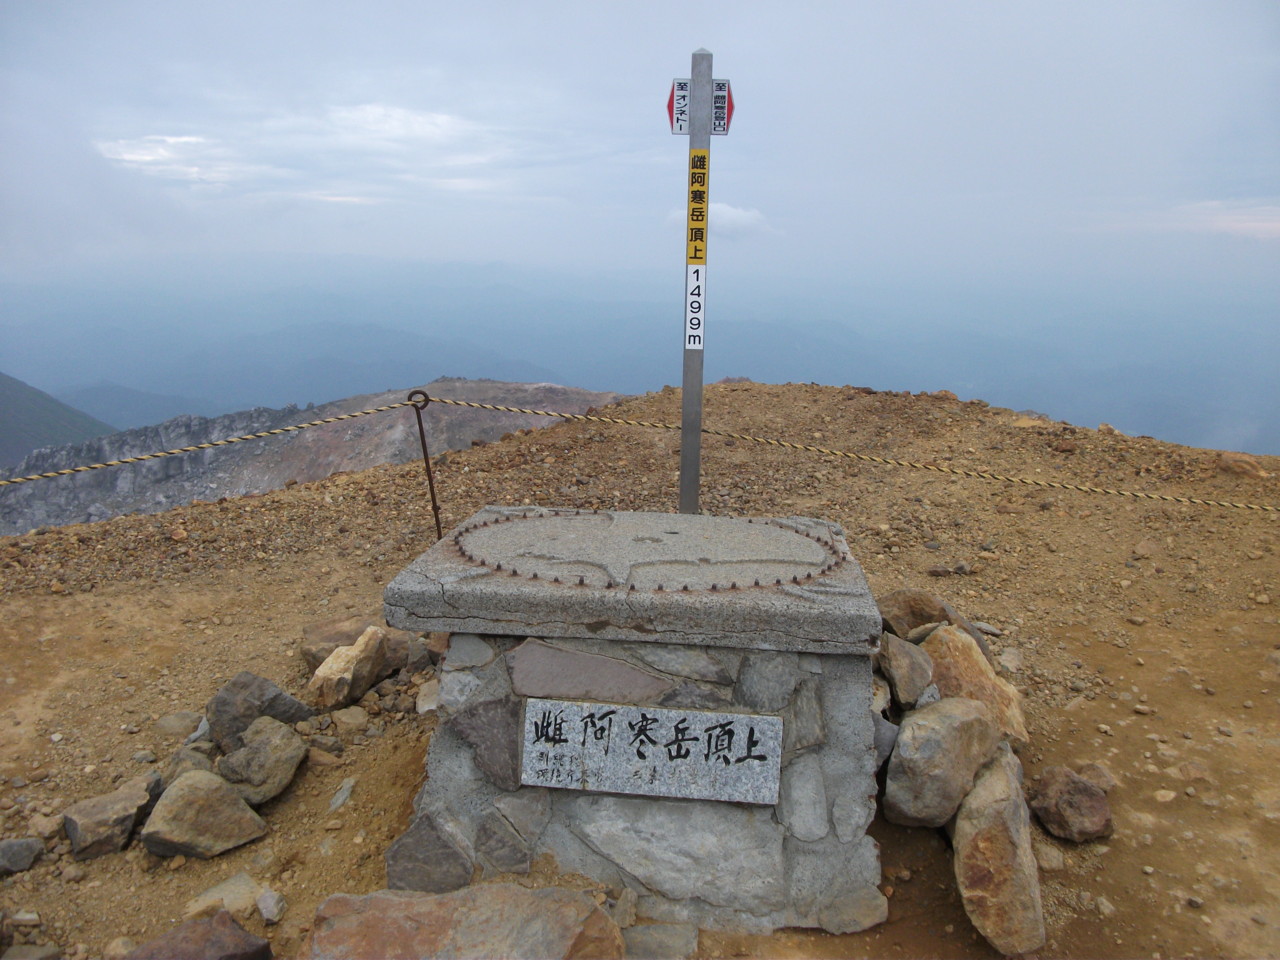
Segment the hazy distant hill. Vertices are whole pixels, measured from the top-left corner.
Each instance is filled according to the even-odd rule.
[[[58,392],[58,398],[68,404],[118,426],[119,431],[156,424],[184,414],[211,417],[227,411],[210,400],[138,390],[115,383],[104,381],[92,385]]]
[[[114,432],[117,428],[92,417],[13,377],[0,372],[0,464],[15,465],[37,448],[75,443]]]
[[[421,456],[413,410],[402,408],[272,437],[143,462],[0,488],[0,536],[39,527],[105,519],[125,513],[154,513],[192,502],[253,494],[281,488],[291,481],[303,483],[325,478],[336,472],[362,470],[384,463],[401,463]],[[409,389],[351,397],[310,408],[257,408],[212,418],[183,415],[157,425],[115,433],[84,442],[41,451],[26,458],[13,473],[24,476],[205,443],[392,404],[405,400]],[[619,394],[581,390],[548,383],[519,383],[441,378],[425,387],[435,397],[577,413],[612,402]],[[425,415],[431,455],[471,446],[474,441],[490,441],[523,427],[543,427],[557,422],[550,418],[431,404]]]

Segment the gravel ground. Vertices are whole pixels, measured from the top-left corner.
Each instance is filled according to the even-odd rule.
[[[1098,759],[1116,774],[1114,837],[1077,847],[1040,835],[1049,955],[1075,957],[1280,955],[1280,783],[1273,772],[1280,742],[1280,514],[1105,496],[967,478],[706,437],[702,508],[723,515],[809,515],[839,521],[878,595],[906,585],[929,589],[1005,633],[993,645],[1025,697],[1033,743],[1023,759],[1029,778],[1045,765]],[[384,584],[435,538],[421,465],[343,474],[269,494],[0,538],[0,813],[4,837],[27,836],[32,821],[148,768],[135,754],[172,750],[152,729],[159,716],[202,706],[225,679],[247,668],[299,693],[307,677],[297,649],[304,625],[341,616],[377,613]],[[290,909],[277,927],[248,922],[288,956],[325,894],[380,889],[383,848],[405,825],[432,722],[424,718],[383,715],[383,735],[349,747],[340,766],[307,766],[289,790],[264,808],[269,836],[223,857],[173,866],[138,849],[77,864],[63,855],[0,883],[0,909],[38,911],[42,923],[26,937],[98,956],[115,936],[144,940],[170,927],[188,899],[243,869],[286,895]],[[1034,479],[1257,504],[1280,504],[1278,480],[1222,471],[1218,453],[1033,418],[944,395],[878,393],[851,387],[725,383],[707,388],[705,426],[871,455]],[[569,423],[443,457],[436,476],[447,528],[489,503],[639,510],[676,509],[679,431]],[[943,835],[877,822],[892,915],[876,930],[840,938],[786,930],[767,938],[704,933],[699,953],[708,956],[990,956],[958,904]],[[667,390],[609,407],[606,415],[678,422],[679,392]],[[358,779],[352,800],[336,819],[328,814],[329,797],[348,776]],[[542,863],[528,882],[591,885]],[[1280,472],[1280,458],[1256,458],[1265,471]]]

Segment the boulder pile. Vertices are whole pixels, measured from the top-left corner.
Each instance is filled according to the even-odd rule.
[[[125,781],[108,793],[81,799],[56,812],[34,816],[28,824],[35,836],[0,840],[0,879],[26,871],[45,856],[85,861],[118,853],[136,842],[153,855],[165,858],[212,858],[266,835],[265,805],[289,788],[302,764],[331,765],[348,745],[380,734],[379,714],[415,715],[435,708],[429,693],[434,681],[434,657],[426,640],[378,625],[363,617],[309,626],[301,652],[315,674],[303,701],[265,678],[244,670],[225,683],[200,712],[185,710],[155,720],[156,733],[177,744],[168,758],[137,754],[133,759],[156,765],[149,773]],[[282,896],[242,875],[189,903],[185,912],[199,922],[184,931],[184,941],[237,939],[235,919],[214,917],[224,907],[242,919],[255,910],[267,925],[279,922],[287,907]],[[136,952],[137,956],[160,956],[173,945],[167,941],[152,952]],[[16,926],[9,917],[1,924],[7,932]],[[343,782],[348,796],[355,779]],[[119,956],[135,955],[121,948]]]
[[[915,589],[896,591],[878,600],[885,627],[874,662],[872,703],[882,814],[896,824],[945,831],[952,845],[955,880],[971,922],[996,950],[1011,956],[1041,949],[1046,941],[1031,817],[1053,836],[1076,844],[1109,836],[1113,828],[1107,793],[1116,783],[1104,766],[1048,767],[1027,787],[1018,755],[1030,743],[1019,692],[1004,679],[987,643],[1001,631],[967,619],[940,597]],[[265,835],[268,803],[287,789],[303,764],[332,764],[348,743],[379,735],[379,714],[414,716],[435,711],[440,693],[436,666],[448,638],[424,638],[355,618],[309,626],[301,652],[312,676],[301,699],[248,670],[225,682],[200,712],[184,711],[159,718],[155,727],[178,745],[153,771],[29,821],[33,836],[0,840],[0,878],[28,870],[43,857],[67,854],[80,861],[114,854],[136,842],[158,857],[211,858]],[[697,949],[695,925],[637,923],[633,903],[602,903],[564,889],[538,891],[496,882],[442,894],[383,891],[360,898],[339,893],[321,904],[303,955],[321,957],[382,950],[401,922],[410,922],[423,950],[477,949],[520,953],[514,919],[526,911],[543,925],[539,950],[546,955],[688,955]],[[288,906],[280,895],[241,873],[193,901],[185,924],[140,947],[121,937],[111,954],[120,957],[176,955],[190,948],[203,956],[270,956],[270,946],[237,925],[255,911],[267,925],[279,922]],[[37,920],[14,914],[0,924],[6,934],[19,936]],[[353,777],[338,792],[350,795]]]
[[[970,623],[945,601],[925,591],[904,588],[878,600],[885,627],[875,665],[877,749],[883,772],[882,812],[889,821],[906,826],[944,828],[952,842],[955,879],[970,921],[994,948],[1007,956],[1028,953],[1045,945],[1045,933],[1036,859],[1032,844],[1031,811],[1052,835],[1078,843],[1110,835],[1113,826],[1105,792],[1114,782],[1099,764],[1088,764],[1078,773],[1063,767],[1047,767],[1028,798],[1024,795],[1023,770],[1016,752],[1030,743],[1018,691],[999,675],[985,637],[1001,633],[988,625]]]

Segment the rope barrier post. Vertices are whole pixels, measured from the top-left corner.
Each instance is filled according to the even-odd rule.
[[[711,134],[727,134],[734,106],[728,80],[712,80],[712,53],[702,48],[692,54],[690,79],[674,79],[667,106],[673,134],[689,136],[689,158],[685,189],[687,204],[684,344],[683,349],[681,446],[679,492],[679,512],[698,515],[702,424],[707,234],[709,219],[709,147]]]
[[[427,442],[423,416],[423,412],[431,400],[430,396],[421,390],[414,390],[408,395],[407,400],[413,407],[416,417],[425,471],[427,479],[438,542],[443,536],[439,505],[437,499]]]

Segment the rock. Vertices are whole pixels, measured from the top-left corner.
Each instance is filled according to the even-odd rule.
[[[469,669],[483,666],[491,662],[496,655],[492,646],[477,635],[466,633],[455,633],[450,636],[449,645],[441,665],[443,670]]]
[[[913,644],[920,644],[937,628],[944,625],[944,623],[930,621],[911,628],[907,636],[902,638]]]
[[[1016,744],[1026,744],[1029,740],[1021,705],[1021,696],[1008,682],[998,676],[970,634],[955,626],[944,626],[933,632],[921,647],[933,660],[933,680],[943,698],[960,697],[981,701],[987,705],[997,726],[1005,736]]]
[[[635,891],[629,887],[624,887],[616,900],[607,909],[611,917],[621,929],[625,929],[635,924],[638,901],[638,897]]]
[[[1042,840],[1033,844],[1033,850],[1040,872],[1057,872],[1066,868],[1066,858],[1062,851],[1051,843]]]
[[[195,770],[212,772],[215,766],[204,751],[197,749],[190,745],[184,745],[174,752],[168,761],[161,776],[162,785],[166,788],[185,773]]]
[[[476,852],[483,862],[498,872],[524,874],[528,873],[532,862],[531,847],[497,810],[490,810],[481,822],[477,832],[475,846]]]
[[[333,813],[340,809],[347,803],[350,798],[357,780],[357,777],[348,777],[343,780],[339,788],[330,800],[329,809],[329,813]]]
[[[1216,466],[1220,472],[1231,473],[1259,480],[1266,479],[1271,476],[1254,457],[1244,453],[1222,451],[1219,456]]]
[[[1096,762],[1090,762],[1079,765],[1076,773],[1096,786],[1106,794],[1117,785],[1118,781],[1106,765]]]
[[[491,782],[505,790],[513,791],[521,787],[520,746],[523,741],[521,702],[513,696],[475,703],[460,710],[446,722],[446,727],[454,731],[474,748],[476,766]]]
[[[371,617],[356,616],[354,617],[333,619],[309,624],[303,627],[303,640],[299,651],[310,673],[314,673],[319,667],[338,647],[352,645],[370,627],[380,626],[379,621]]]
[[[10,947],[3,952],[3,960],[62,960],[63,954],[60,948],[55,944],[21,944]]]
[[[439,705],[440,682],[436,677],[426,681],[419,687],[415,702],[416,714],[421,715],[436,711]]]
[[[258,717],[267,716],[289,725],[314,716],[312,709],[270,681],[243,670],[224,685],[206,705],[206,717],[209,722],[211,738],[225,754],[229,754],[244,746],[239,736]]]
[[[203,715],[195,711],[180,711],[162,717],[154,722],[153,730],[156,735],[168,741],[183,741],[199,727]]]
[[[385,634],[381,628],[371,625],[353,645],[337,647],[315,672],[307,687],[308,694],[321,710],[330,710],[350,704],[361,699],[375,684],[384,667],[386,659],[386,647]]]
[[[538,838],[550,818],[551,812],[551,801],[550,792],[543,788],[526,787],[514,793],[503,794],[495,798],[494,806],[526,841],[531,843]]]
[[[901,709],[913,709],[920,696],[933,680],[933,663],[928,653],[918,646],[898,637],[891,632],[882,634],[880,651],[875,655],[875,661],[889,683],[894,700]]]
[[[778,819],[790,835],[804,841],[818,840],[827,835],[831,830],[827,798],[820,760],[816,754],[810,753],[797,756],[781,773],[779,797],[776,813]]]
[[[200,916],[211,916],[222,910],[226,910],[239,920],[248,920],[255,910],[257,897],[265,890],[248,873],[242,871],[191,899],[183,906],[183,916],[187,919]]]
[[[992,654],[981,631],[966,619],[950,604],[933,594],[916,588],[905,588],[893,592],[876,601],[886,628],[900,638],[907,639],[915,628],[930,623],[948,623],[964,630],[972,636],[985,657],[990,661]]]
[[[142,945],[125,955],[124,960],[271,960],[273,955],[268,940],[254,936],[243,929],[227,911],[220,911],[213,916],[189,920],[157,938]]]
[[[902,825],[940,827],[949,820],[971,788],[977,771],[993,756],[1000,738],[987,707],[980,702],[963,698],[946,698],[905,716],[888,766],[883,808],[886,819]]]
[[[319,906],[311,932],[298,955],[299,960],[334,960],[353,957],[466,957],[597,958],[619,960],[625,955],[621,931],[602,909],[587,895],[555,887],[531,890],[512,884],[495,882],[435,896],[390,890],[359,896],[341,894],[330,897]]]
[[[659,699],[658,705],[678,709],[711,710],[720,711],[731,704],[730,688],[692,681],[682,680],[678,685]]]
[[[248,804],[258,806],[280,794],[291,782],[307,751],[307,743],[288,726],[268,716],[257,718],[241,735],[242,748],[217,760],[217,771]]]
[[[423,814],[413,821],[407,830],[390,845],[385,854],[388,887],[392,890],[406,890],[443,893],[457,889],[471,882],[473,865],[470,857],[449,837],[438,828],[430,814]]]
[[[864,930],[886,921],[888,914],[888,900],[877,887],[881,874],[878,846],[873,839],[865,834],[850,842],[841,842],[838,833],[811,844],[788,838],[788,873],[789,925],[818,926],[830,933],[841,934]]]
[[[64,828],[72,846],[72,852],[77,860],[86,860],[124,849],[137,822],[151,806],[159,792],[160,778],[155,773],[129,781],[112,793],[84,800],[70,806],[63,811]]]
[[[1265,655],[1262,668],[1258,674],[1259,678],[1263,680],[1270,681],[1280,680],[1280,651],[1272,650]]]
[[[162,795],[142,830],[141,839],[147,850],[157,856],[188,855],[207,859],[265,835],[266,825],[242,799],[233,786],[214,773],[193,770],[179,778]]]
[[[269,887],[263,889],[254,902],[265,924],[269,926],[277,924],[283,917],[287,909],[287,902],[283,895]]]
[[[762,915],[783,908],[786,894],[783,849],[784,831],[772,818],[772,808],[705,801],[641,799],[603,794],[586,794],[556,798],[557,816],[564,814],[570,831],[657,894],[676,901],[696,897],[715,904]]]
[[[103,949],[103,960],[121,960],[138,947],[136,942],[129,937],[115,937]]]
[[[335,755],[339,755],[343,754],[345,750],[345,746],[340,738],[321,734],[315,734],[308,738],[308,742],[309,746],[324,752]]]
[[[651,923],[638,926],[632,926],[622,932],[628,960],[684,960],[696,952],[698,945],[698,928],[692,924]]]
[[[753,651],[744,656],[739,670],[738,681],[734,691],[735,702],[759,713],[778,713],[788,704],[799,678],[797,654],[785,652]]]
[[[900,730],[899,726],[888,720],[878,713],[873,713],[874,731],[874,742],[876,753],[876,767],[878,771],[888,761],[896,744]]]
[[[28,819],[28,828],[32,834],[46,840],[54,838],[62,834],[64,819],[61,813],[52,815],[34,814]]]
[[[44,852],[44,844],[38,837],[0,840],[0,878],[29,870],[32,865]]]
[[[674,682],[614,658],[564,649],[536,639],[529,639],[506,655],[514,691],[521,696],[636,704],[655,701],[674,686]]]
[[[999,667],[1003,672],[1010,673],[1017,673],[1024,669],[1024,659],[1023,650],[1016,648],[1010,648],[1002,651],[998,654],[997,659]]]
[[[427,643],[420,638],[414,637],[407,642],[406,664],[403,668],[406,674],[411,675],[428,672],[432,666],[432,655]],[[388,662],[394,659],[394,639],[388,639]],[[393,635],[401,632],[388,627],[388,633]]]
[[[351,706],[339,710],[333,711],[331,717],[338,734],[342,736],[351,736],[364,733],[369,724],[369,713],[361,706]]]
[[[324,767],[340,765],[344,762],[342,758],[326,750],[315,747],[309,747],[307,753],[307,761],[311,766],[318,767]]]
[[[1031,809],[1047,830],[1054,835],[1077,843],[1110,836],[1113,831],[1112,815],[1104,791],[1078,774],[1063,766],[1049,766],[1041,771],[1039,782],[1031,789],[1029,801]]]
[[[1019,955],[1041,948],[1046,941],[1036,859],[1033,853],[1029,813],[1022,794],[1022,767],[1007,743],[1001,743],[994,759],[979,772],[972,789],[959,806],[952,831],[955,877],[969,919],[990,944],[1005,955]]]
[[[783,712],[783,763],[787,763],[795,753],[823,744],[826,739],[826,730],[820,695],[820,680],[816,677],[811,677],[799,683],[789,705]]]
[[[721,684],[732,684],[735,678],[724,666],[705,651],[697,647],[682,645],[640,643],[627,645],[627,651],[648,665],[664,673],[692,680]]]
[[[892,705],[892,689],[887,679],[878,673],[874,673],[872,677],[872,712],[877,713],[886,713]],[[888,633],[883,636],[890,636]]]
[[[210,732],[210,725],[207,717],[202,717],[195,731],[188,735],[184,742],[187,745],[192,745],[198,742],[209,742]]]
[[[314,623],[303,628],[303,641],[300,652],[310,672],[314,673],[325,660],[339,647],[352,645],[372,626],[383,631],[386,644],[386,658],[380,680],[394,672],[408,667],[412,670],[421,669],[410,664],[415,658],[414,644],[421,648],[416,654],[416,662],[421,664],[425,646],[413,633],[389,627],[380,619],[358,616]]]

